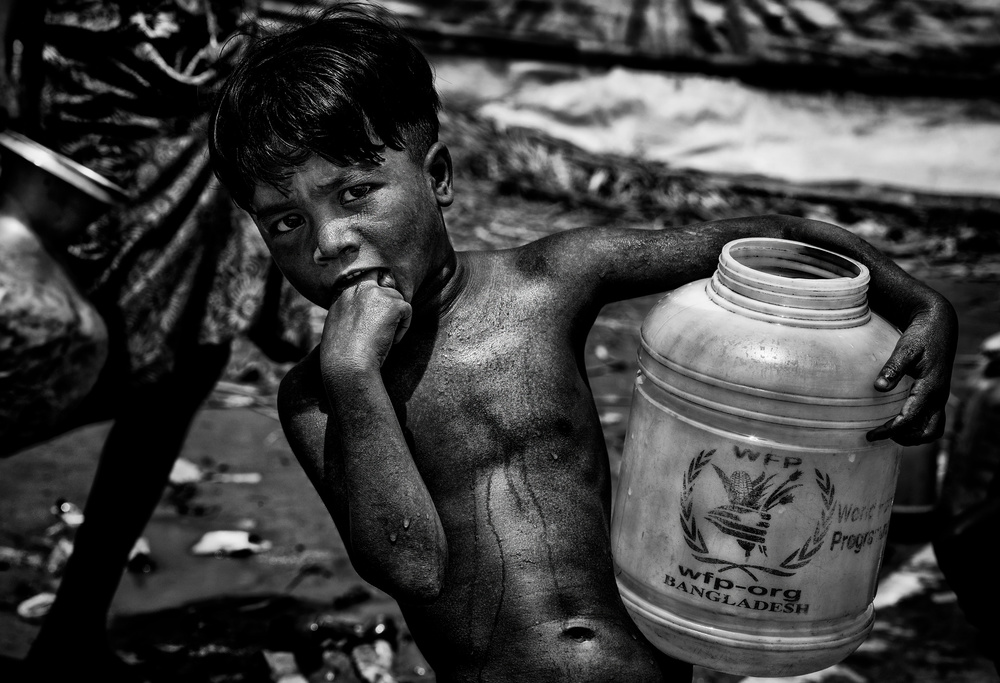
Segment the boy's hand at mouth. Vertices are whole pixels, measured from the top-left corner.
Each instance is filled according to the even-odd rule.
[[[352,282],[332,304],[326,318],[321,344],[321,361],[325,379],[337,381],[350,375],[378,372],[393,345],[401,340],[409,326],[412,309],[395,286],[395,281],[390,272],[383,269],[373,269]]]

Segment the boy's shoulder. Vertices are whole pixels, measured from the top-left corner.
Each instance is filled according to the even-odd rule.
[[[459,252],[469,262],[495,273],[506,272],[532,278],[549,276],[561,279],[568,275],[581,274],[580,267],[583,263],[601,254],[594,248],[600,238],[600,231],[593,228],[582,227],[569,229],[549,234],[521,245],[503,249]]]

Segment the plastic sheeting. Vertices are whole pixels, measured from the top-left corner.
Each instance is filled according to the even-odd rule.
[[[600,72],[547,64],[490,62],[453,58],[436,60],[437,82],[444,98],[480,97],[479,113],[502,127],[526,127],[540,130],[592,152],[628,155],[707,172],[759,175],[797,183],[857,182],[946,194],[1000,196],[1000,107],[996,103],[937,99],[905,99],[836,94],[802,94],[757,90],[734,80],[631,70],[618,68]]]

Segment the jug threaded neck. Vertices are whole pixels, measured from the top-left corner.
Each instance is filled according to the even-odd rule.
[[[870,275],[866,266],[852,259],[828,250],[799,242],[774,238],[744,238],[727,243],[721,252],[717,269],[706,288],[707,295],[714,303],[730,311],[756,319],[802,327],[847,328],[865,324],[872,317],[866,300]]]

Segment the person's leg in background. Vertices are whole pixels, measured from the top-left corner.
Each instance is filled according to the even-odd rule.
[[[109,324],[115,366],[85,415],[74,424],[113,419],[75,540],[55,601],[28,656],[28,666],[43,673],[28,680],[55,680],[55,674],[102,673],[101,681],[111,680],[109,671],[125,669],[106,649],[106,617],[132,548],[155,508],[198,409],[226,368],[232,339],[249,334],[273,361],[288,361],[309,350],[308,315],[280,297],[284,288],[254,225],[224,195],[208,167],[204,136],[207,103],[226,72],[239,32],[252,18],[240,0],[205,3],[105,3],[107,12],[95,12],[91,0],[63,0],[57,3],[20,1],[37,10],[40,31],[26,32],[38,50],[23,49],[21,80],[35,116],[24,118],[24,133],[125,188],[131,202],[96,222],[66,251],[67,266]],[[306,331],[299,339],[287,324]],[[136,27],[154,27],[164,30],[136,31]]]
[[[131,549],[148,522],[164,490],[171,468],[182,448],[195,415],[221,375],[230,357],[230,344],[195,347],[177,357],[177,369],[155,384],[138,388],[127,394],[104,444],[96,474],[84,510],[84,522],[77,531],[72,554],[66,566],[56,599],[25,661],[32,680],[49,680],[52,676],[88,673],[101,675],[101,681],[113,681],[116,669],[121,677],[125,665],[109,651],[106,639],[106,619]]]

